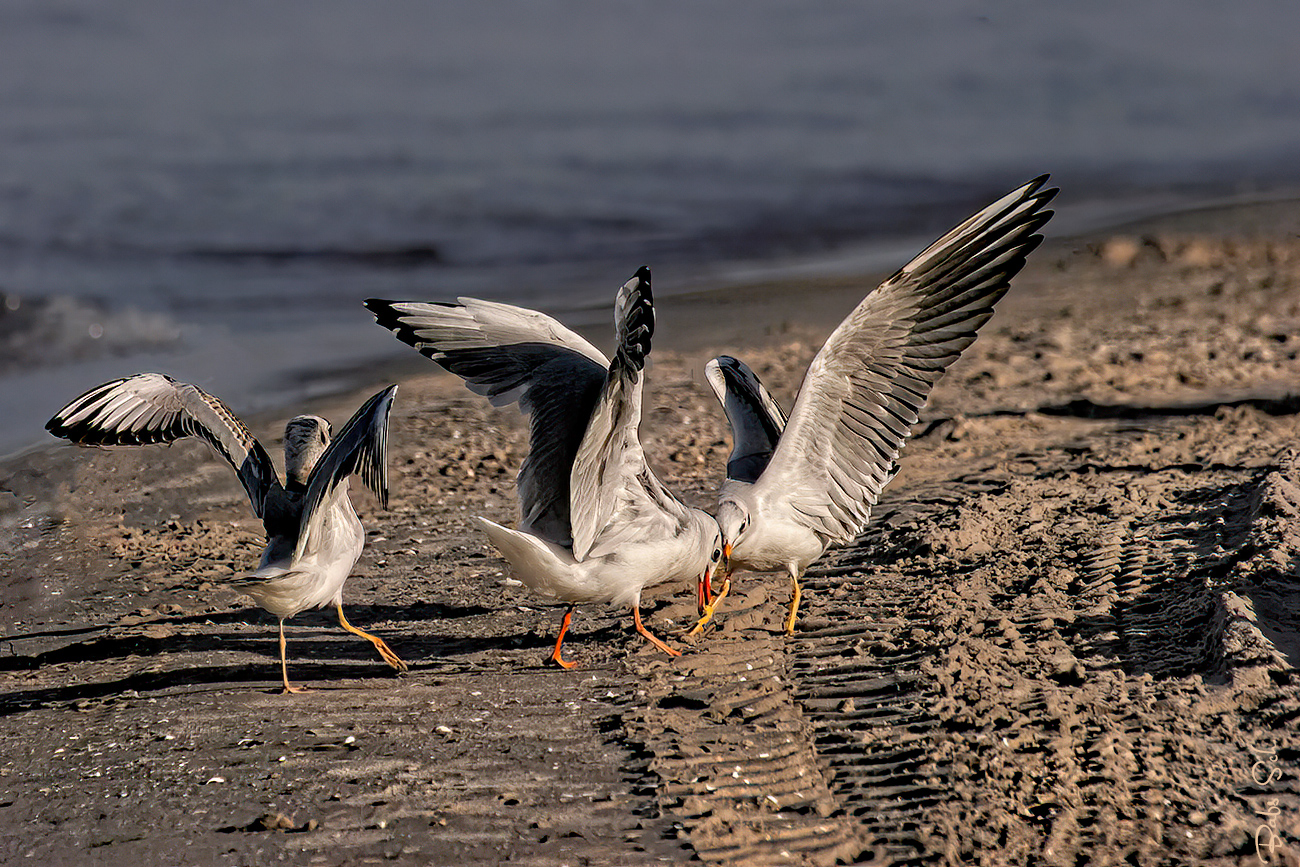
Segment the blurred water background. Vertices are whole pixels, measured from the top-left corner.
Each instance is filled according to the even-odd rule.
[[[0,454],[48,439],[40,426],[65,400],[110,377],[152,368],[198,383],[247,413],[345,387],[385,365],[421,360],[374,324],[359,302],[366,296],[431,299],[469,294],[537,306],[580,322],[607,318],[612,290],[646,262],[661,297],[765,273],[888,267],[995,195],[1046,170],[1062,188],[1054,235],[1221,199],[1289,196],[1300,188],[1300,5],[1269,0],[1100,0],[1086,4],[944,0],[923,3],[742,0],[539,0],[535,2],[170,2],[166,0],[0,0]]]

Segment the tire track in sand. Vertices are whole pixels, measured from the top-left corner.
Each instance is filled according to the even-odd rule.
[[[1292,434],[1293,423],[1236,411],[1226,416],[1139,425],[1046,420],[970,422],[1000,429],[1024,425],[1016,436],[1042,445],[972,469],[968,460],[939,464],[926,481],[901,484],[879,505],[875,521],[853,546],[833,551],[805,577],[805,608],[796,637],[778,634],[785,592],[778,576],[741,576],[739,587],[753,587],[690,658],[647,669],[646,709],[632,738],[644,744],[661,783],[659,805],[709,864],[856,862],[876,856],[898,864],[1237,864],[1251,852],[1255,806],[1274,796],[1295,800],[1285,785],[1266,792],[1251,783],[1252,747],[1271,746],[1290,757],[1284,732],[1296,717],[1298,689],[1276,654],[1264,654],[1243,602],[1280,545],[1259,535],[1262,520],[1287,508],[1275,495],[1260,493],[1274,443]],[[762,806],[768,782],[800,773],[819,785],[802,788],[800,804]],[[761,752],[780,772],[757,762]]]
[[[658,806],[706,863],[757,865],[806,864],[828,865],[856,859],[865,849],[855,825],[839,812],[813,748],[809,724],[796,698],[779,627],[780,607],[756,581],[747,592],[741,584],[722,627],[704,637],[701,651],[670,662],[637,656],[638,673],[646,684],[641,706],[627,721],[630,737],[651,755],[650,770],[657,779]],[[689,622],[690,611],[683,605],[677,622]]]

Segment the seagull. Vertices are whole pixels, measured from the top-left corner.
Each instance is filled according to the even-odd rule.
[[[348,422],[332,441],[329,421],[314,415],[300,415],[287,422],[284,443],[286,482],[283,486],[268,453],[225,403],[195,386],[159,373],[142,373],[100,384],[62,408],[45,426],[50,433],[83,445],[107,446],[169,443],[191,435],[205,440],[236,469],[256,515],[263,520],[267,541],[257,570],[237,577],[231,582],[279,619],[279,645],[284,694],[306,691],[290,684],[287,673],[284,621],[303,610],[335,605],[342,628],[371,642],[386,663],[401,672],[409,667],[381,639],[349,624],[342,609],[342,588],[363,548],[365,533],[348,496],[348,476],[356,472],[387,508],[387,424],[396,384],[371,397]]]
[[[615,310],[617,348],[612,362],[583,338],[541,312],[471,298],[429,303],[369,299],[364,303],[380,324],[500,407],[516,402],[530,416],[530,451],[518,474],[520,517],[515,530],[480,517],[473,520],[507,559],[518,578],[533,590],[569,603],[550,659],[565,669],[576,665],[562,656],[562,644],[577,603],[603,603],[631,607],[636,631],[669,656],[681,655],[644,628],[639,611],[641,592],[648,586],[691,578],[705,584],[723,557],[718,524],[707,513],[686,506],[664,486],[647,465],[638,434],[645,362],[654,328],[650,269],[643,266],[618,292]]]
[[[809,366],[788,419],[751,369],[733,357],[721,355],[706,366],[706,377],[722,405],[733,431],[733,444],[715,515],[723,536],[725,575],[721,591],[715,599],[710,581],[700,586],[701,618],[692,634],[702,629],[729,588],[730,570],[787,571],[793,589],[785,631],[792,634],[801,597],[800,577],[830,546],[851,540],[863,530],[883,488],[896,475],[898,456],[935,383],[976,336],[1042,236],[1036,233],[1053,214],[1043,208],[1058,191],[1044,188],[1047,174],[1017,188],[952,229],[871,292],[832,333]]]

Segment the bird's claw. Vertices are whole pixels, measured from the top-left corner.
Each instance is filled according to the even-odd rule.
[[[403,673],[409,671],[409,665],[399,657],[381,640],[376,647],[382,659],[393,668],[399,672]]]
[[[703,606],[702,616],[693,629],[688,634],[688,638],[699,634],[715,614],[716,609],[721,600],[727,596],[731,586],[731,581],[728,575],[724,580],[721,588],[717,595]]]

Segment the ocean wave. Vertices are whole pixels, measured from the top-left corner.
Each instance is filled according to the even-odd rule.
[[[113,310],[100,301],[59,296],[46,298],[23,298],[16,294],[0,293],[0,374],[112,356],[123,356],[145,351],[169,348],[180,340],[181,330],[177,323],[165,315],[145,312],[132,308]]]

